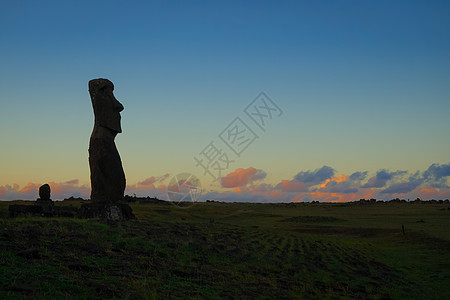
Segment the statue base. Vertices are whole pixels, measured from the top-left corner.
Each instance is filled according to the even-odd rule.
[[[83,204],[78,211],[78,218],[99,218],[104,219],[110,221],[121,221],[136,218],[132,212],[132,208],[128,204],[124,203],[90,203],[88,204]]]

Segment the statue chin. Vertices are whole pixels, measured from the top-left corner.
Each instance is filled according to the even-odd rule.
[[[116,134],[118,133],[122,133],[121,124],[121,117],[119,113],[113,111],[103,110],[102,112],[103,114],[95,121],[98,122],[98,126],[108,129],[112,131]]]
[[[98,138],[115,139],[116,135],[122,132],[117,131],[117,127],[116,129],[112,129],[112,128],[106,126],[98,125],[93,131],[93,132],[92,136]]]
[[[112,126],[108,124],[101,126],[108,129],[109,129],[109,130],[114,132],[115,134],[122,133],[122,130],[120,125],[112,125]]]

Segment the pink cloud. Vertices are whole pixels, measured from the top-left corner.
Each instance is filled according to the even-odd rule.
[[[429,200],[433,199],[438,200],[450,199],[450,189],[448,188],[437,188],[425,185],[425,186],[418,187],[412,191],[408,193],[401,193],[393,194],[393,197],[403,199],[410,199],[411,201],[417,199],[415,198],[419,198],[423,200]]]
[[[89,198],[90,194],[90,187],[85,185],[79,185],[79,179],[75,179],[73,180],[61,183],[57,182],[47,182],[50,186],[51,190],[51,198],[54,200],[61,200],[72,196],[75,197]],[[22,188],[16,184],[10,185],[0,186],[0,200],[36,200],[39,196],[39,188],[43,183],[29,183]]]
[[[158,182],[162,182],[170,176],[170,174],[168,173],[165,174],[161,176],[157,176],[159,177],[152,176],[140,182],[138,182],[138,185],[149,186],[151,186]]]
[[[221,178],[221,183],[222,187],[230,188],[241,187],[253,182],[254,181],[264,179],[267,173],[262,170],[256,169],[252,167],[246,168],[248,169],[239,168]]]
[[[159,199],[167,199],[167,185],[163,182],[171,175],[168,173],[160,176],[153,176],[149,177],[142,181],[135,184],[130,184],[126,186],[125,193],[127,195],[135,195],[139,197],[148,197],[146,196],[156,197]]]
[[[153,176],[151,177],[150,177],[141,182],[138,183],[138,185],[149,186],[149,185],[153,185],[153,184],[156,180],[157,179]]]
[[[90,197],[90,186],[84,185],[79,186],[79,179],[73,180],[61,183],[55,182],[49,182],[51,190],[52,198],[57,199],[62,199],[70,197],[81,197],[86,199]]]
[[[276,187],[285,192],[307,192],[309,187],[304,183],[299,181],[291,180],[282,180]]]
[[[79,184],[79,180],[78,179],[74,179],[74,180],[67,181],[66,184],[75,185]]]
[[[145,197],[149,196],[151,197],[155,197],[159,199],[167,199],[167,186],[161,183],[158,187],[151,185],[146,186],[142,185],[127,185],[125,190],[125,194],[128,195],[135,195],[138,197]]]
[[[428,187],[429,186],[425,186],[421,188],[417,188],[415,192],[416,192],[418,198],[425,199],[439,198],[443,199],[446,198],[450,198],[450,190],[448,189],[444,189],[442,190],[438,188]]]

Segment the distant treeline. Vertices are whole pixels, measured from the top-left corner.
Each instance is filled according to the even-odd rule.
[[[408,198],[408,200],[396,198],[388,201],[381,200],[377,200],[373,198],[367,200],[363,198],[358,201],[353,201],[352,203],[368,204],[375,203],[407,203],[416,204],[427,203],[438,204],[442,204],[446,203],[447,204],[450,202],[449,199],[443,200],[437,200],[433,199],[429,200],[422,200],[419,198],[415,198],[417,199],[410,201]]]
[[[378,200],[373,198],[369,199],[363,199],[365,198],[356,201],[346,202],[340,202],[338,203],[357,204],[375,204],[386,203],[384,204],[393,203],[398,203],[421,204],[450,204],[450,199],[442,200],[437,200],[433,199],[429,200],[423,200],[419,198],[413,200],[396,198],[391,200]],[[169,201],[159,199],[156,197],[138,197],[135,195],[131,196],[129,195],[125,195],[124,198],[125,201],[130,203],[134,202],[143,203],[166,203]],[[211,203],[237,203],[239,202],[210,200],[206,200],[206,202]],[[309,203],[313,204],[322,203],[330,203],[328,202],[313,201],[311,202],[290,202],[294,204],[297,203]],[[63,200],[77,200],[84,201],[87,200],[80,197],[78,198],[71,197]],[[275,202],[272,204],[276,204]]]

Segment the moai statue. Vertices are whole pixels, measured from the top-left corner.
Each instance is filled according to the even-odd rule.
[[[121,127],[121,118],[120,113],[124,108],[120,102],[113,95],[114,86],[112,82],[106,79],[94,79],[89,82],[89,92],[91,97],[95,120],[93,131],[90,139],[89,152],[89,158],[91,185],[91,199],[92,203],[115,203],[123,200],[126,181],[120,156],[116,147],[114,140],[117,134],[122,132]]]
[[[114,87],[113,83],[107,79],[94,79],[89,82],[89,91],[94,112],[95,119],[93,131],[90,139],[89,150],[90,180],[91,178],[91,199],[92,205],[89,209],[91,213],[85,211],[85,213],[91,216],[95,216],[99,214],[108,219],[127,219],[132,216],[131,209],[128,205],[123,203],[126,181],[120,156],[116,147],[114,140],[117,134],[122,132],[121,127],[121,118],[120,113],[124,108],[122,104],[116,99],[113,93]]]

